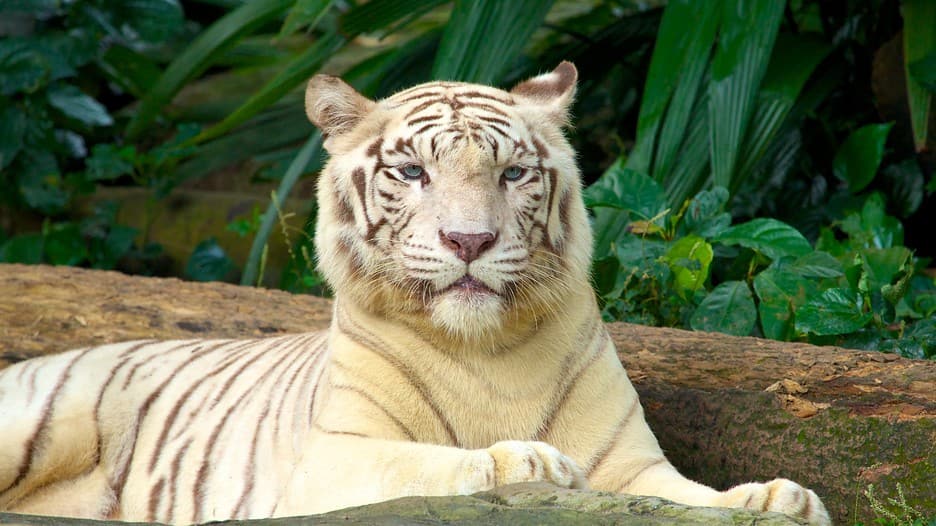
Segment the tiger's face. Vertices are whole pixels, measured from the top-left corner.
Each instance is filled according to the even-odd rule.
[[[399,317],[422,331],[462,340],[503,339],[506,333],[525,330],[560,309],[564,297],[576,287],[585,287],[591,240],[579,189],[579,176],[573,152],[562,133],[577,74],[571,64],[563,63],[553,72],[522,83],[509,92],[473,84],[436,82],[420,85],[373,103],[335,77],[318,76],[310,82],[306,98],[308,116],[324,133],[331,158],[319,179],[319,219],[316,242],[320,268],[340,298],[346,296],[377,313]]]

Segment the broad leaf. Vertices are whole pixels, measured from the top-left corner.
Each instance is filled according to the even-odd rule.
[[[691,317],[690,324],[693,330],[713,332],[720,332],[740,336],[749,335],[755,324],[757,313],[753,298],[747,284],[741,281],[729,281],[719,285],[706,296]]]
[[[803,277],[812,278],[833,278],[843,276],[844,272],[841,262],[829,253],[817,250],[800,257],[791,262],[788,267],[789,271]]]
[[[44,239],[40,234],[27,234],[13,237],[9,239],[0,245],[0,261],[10,263],[38,264],[42,262]]]
[[[793,330],[794,310],[805,302],[806,298],[817,289],[817,285],[800,274],[794,272],[786,265],[774,262],[771,266],[759,273],[755,278],[753,283],[755,291],[759,299],[758,310],[760,315],[761,327],[765,337],[778,340],[789,340],[795,335]]]
[[[235,265],[215,239],[211,238],[198,244],[195,248],[186,266],[185,272],[186,276],[195,281],[222,281],[236,270]]]
[[[0,171],[10,164],[23,147],[23,139],[27,125],[28,116],[15,107],[11,105],[4,107],[0,107]]]
[[[802,256],[812,251],[812,247],[802,234],[792,227],[775,219],[765,218],[759,218],[731,227],[712,239],[715,241],[730,245],[738,244],[759,252],[773,259],[785,256]]]
[[[847,183],[850,192],[857,193],[866,187],[874,177],[882,160],[886,140],[893,123],[867,125],[853,132],[840,147],[833,160],[833,169],[836,177]]]
[[[728,190],[723,187],[716,187],[711,190],[702,191],[692,198],[683,216],[681,225],[688,232],[696,234],[704,238],[710,238],[724,231],[731,225],[731,215],[723,210],[729,198]]]
[[[88,253],[80,228],[76,223],[67,222],[50,226],[45,233],[45,243],[44,248],[45,260],[54,265],[67,265],[72,266],[80,264],[87,259]]]
[[[691,297],[693,293],[701,288],[709,275],[709,268],[713,258],[713,251],[712,246],[699,236],[690,235],[682,238],[673,245],[664,257],[673,272],[677,292],[685,298]]]
[[[872,313],[862,311],[862,302],[859,296],[848,289],[838,288],[832,288],[824,291],[817,297],[801,307],[796,313],[795,328],[801,333],[812,333],[820,336],[846,334],[854,332],[866,326],[872,320]]]
[[[77,87],[70,85],[62,85],[49,90],[48,95],[49,103],[65,115],[82,123],[87,126],[108,126],[113,124],[113,120],[104,106],[96,100],[80,91]]]

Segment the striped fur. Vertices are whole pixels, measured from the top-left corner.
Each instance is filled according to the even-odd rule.
[[[335,77],[316,76],[307,89],[307,113],[324,134],[331,158],[319,179],[318,263],[336,292],[334,318],[329,331],[257,340],[140,341],[79,350],[17,364],[0,372],[0,509],[35,513],[187,523],[215,520],[308,514],[409,495],[466,494],[513,482],[541,480],[568,487],[657,495],[691,504],[778,510],[826,525],[829,518],[816,494],[784,479],[719,492],[681,477],[665,458],[645,422],[641,406],[603,326],[588,283],[591,239],[573,152],[562,134],[576,79],[575,67],[565,62],[552,72],[526,81],[508,92],[477,85],[443,82],[420,85],[378,102],[368,100]]]

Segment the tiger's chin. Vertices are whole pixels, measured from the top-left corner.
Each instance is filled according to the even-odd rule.
[[[430,306],[431,323],[449,336],[462,341],[483,341],[497,338],[503,329],[505,312],[505,303],[502,297],[479,282],[472,281],[462,284],[460,279],[451,287],[434,298]]]

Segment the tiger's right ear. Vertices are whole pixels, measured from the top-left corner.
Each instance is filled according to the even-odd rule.
[[[305,95],[305,110],[310,121],[320,129],[325,138],[339,136],[352,130],[364,116],[372,110],[376,104],[360,94],[352,87],[339,78],[329,75],[320,74],[314,76],[308,83]]]

